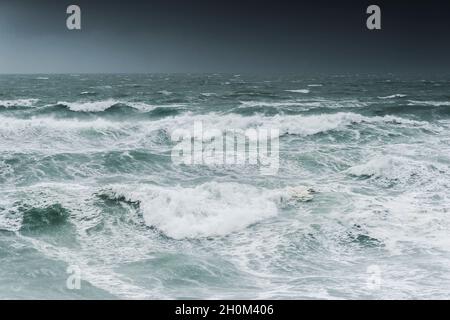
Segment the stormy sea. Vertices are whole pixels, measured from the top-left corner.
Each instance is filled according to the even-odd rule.
[[[393,75],[335,75],[331,76],[215,74],[94,74],[40,75],[0,75],[0,298],[27,299],[412,299],[450,298],[450,168],[450,78],[412,77]],[[262,174],[258,165],[182,164],[173,162],[171,133],[177,129],[191,130],[196,122],[201,122],[204,128],[217,130],[273,128],[279,130],[279,166],[274,174]]]

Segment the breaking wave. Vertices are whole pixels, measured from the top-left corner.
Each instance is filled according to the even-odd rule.
[[[286,90],[284,91],[295,93],[301,93],[305,94],[310,93],[310,90],[308,89],[296,89],[294,90]]]
[[[111,99],[106,100],[87,102],[58,102],[57,105],[66,106],[69,110],[77,112],[102,112],[114,107],[119,106],[125,106],[141,111],[150,111],[155,110],[156,106],[151,105],[141,102],[127,102]]]
[[[421,105],[438,107],[443,106],[450,106],[450,101],[425,101],[409,100],[409,104],[407,105],[414,106],[419,106]]]
[[[399,184],[411,184],[415,182],[422,182],[427,179],[446,172],[445,168],[436,166],[438,164],[431,164],[422,161],[420,162],[409,158],[396,156],[375,156],[374,158],[363,164],[353,166],[347,170],[347,173],[353,176],[364,178],[370,178],[379,180],[383,182],[388,182],[391,186],[392,183]]]
[[[277,190],[260,189],[253,186],[235,183],[223,183],[210,182],[189,188],[176,187],[167,188],[152,186],[138,186],[134,187],[126,186],[113,186],[109,189],[102,191],[101,195],[110,199],[139,203],[146,226],[155,227],[167,236],[175,239],[209,237],[214,236],[223,236],[242,229],[266,219],[276,216],[280,209],[292,202],[301,201],[307,201],[312,199],[311,190],[303,187],[294,187]]]
[[[389,99],[402,98],[408,96],[404,94],[394,94],[392,95],[387,96],[383,96],[377,97],[380,99]]]
[[[241,107],[271,107],[275,108],[292,107],[300,107],[308,109],[313,108],[320,108],[320,107],[332,109],[345,108],[358,108],[367,106],[369,103],[356,100],[339,100],[335,101],[323,99],[317,99],[281,101],[240,101]]]
[[[390,124],[400,126],[408,126],[425,128],[430,129],[434,128],[428,122],[422,121],[417,121],[399,117],[391,116],[379,116],[369,117],[354,113],[341,113],[312,115],[276,115],[272,117],[258,114],[250,116],[244,116],[233,114],[224,114],[212,113],[205,115],[184,114],[175,117],[165,118],[154,123],[169,132],[179,128],[184,129],[190,129],[193,125],[195,121],[202,121],[204,129],[218,129],[223,131],[231,129],[239,129],[258,128],[279,129],[281,134],[287,134],[307,136],[329,131],[334,130],[342,130],[349,126],[359,124]]]
[[[151,120],[147,119],[127,121],[98,118],[84,120],[76,118],[62,119],[51,117],[34,117],[27,119],[22,119],[0,116],[1,123],[0,134],[4,140],[3,148],[17,148],[19,144],[24,148],[31,146],[51,148],[52,145],[58,149],[71,149],[76,145],[80,146],[99,145],[104,147],[111,146],[105,141],[124,146],[142,146],[149,142],[149,138],[157,136],[164,131],[166,135],[172,134],[177,128],[192,131],[195,122],[201,122],[204,130],[217,129],[223,132],[228,130],[265,129],[278,129],[281,135],[291,135],[308,136],[331,131],[340,131],[356,125],[369,126],[370,128],[383,127],[390,125],[399,128],[412,128],[432,130],[437,129],[427,121],[417,121],[399,117],[389,116],[379,116],[369,117],[354,113],[343,113],[312,115],[287,115],[265,116],[258,114],[250,116],[244,116],[236,114],[226,114],[212,113],[200,115],[188,112],[178,115],[173,115]],[[91,140],[93,132],[98,140]],[[48,141],[43,145],[38,142],[42,140]],[[202,137],[193,136],[198,140]]]
[[[13,100],[0,100],[0,106],[7,108],[12,107],[31,107],[35,105],[39,100],[37,99],[15,99]]]

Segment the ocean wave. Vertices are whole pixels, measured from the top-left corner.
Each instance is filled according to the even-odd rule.
[[[40,99],[35,99],[29,98],[31,99],[24,99],[4,100],[0,100],[0,106],[7,108],[14,107],[31,107],[35,105],[39,100]]]
[[[102,117],[88,118],[60,118],[53,116],[42,116],[23,119],[6,116],[0,116],[0,136],[3,142],[0,146],[0,151],[10,152],[19,149],[23,152],[43,152],[47,154],[52,154],[64,152],[89,152],[144,148],[149,148],[154,151],[163,152],[172,147],[171,135],[178,129],[183,129],[191,133],[195,140],[205,140],[204,136],[192,131],[197,121],[203,125],[203,133],[207,130],[218,130],[222,134],[231,130],[264,129],[269,131],[276,130],[281,137],[290,135],[303,137],[319,134],[329,134],[337,132],[351,132],[352,134],[361,130],[368,130],[385,134],[387,128],[398,130],[404,129],[425,130],[432,132],[441,132],[441,128],[424,121],[417,121],[391,116],[383,116],[369,117],[354,113],[343,113],[312,115],[277,115],[272,117],[259,114],[248,116],[218,113],[203,114],[183,113],[177,115],[162,113],[160,109],[155,117],[133,118],[114,117],[113,119]]]
[[[244,101],[240,101],[241,107],[271,107],[276,108],[291,107],[316,108],[320,108],[320,107],[332,109],[345,108],[358,108],[367,106],[370,104],[367,102],[363,102],[356,100],[332,100],[322,99],[317,99],[299,100],[277,101],[260,101],[256,100]]]
[[[59,102],[56,104],[66,106],[69,110],[79,112],[102,112],[107,110],[113,107],[122,105],[127,106],[140,111],[152,111],[155,107],[142,102],[124,102],[119,100],[109,99],[107,100],[96,101],[88,102]]]
[[[392,94],[394,95],[385,96],[381,96],[377,97],[380,99],[389,99],[402,98],[408,96],[404,94]]]
[[[191,188],[174,187],[168,188],[152,186],[130,186],[116,185],[102,191],[100,195],[112,199],[138,203],[143,215],[146,225],[157,228],[167,236],[176,239],[209,237],[214,236],[224,236],[248,227],[263,220],[276,216],[281,208],[293,201],[309,201],[312,197],[310,189],[302,187],[294,187],[278,190],[267,190],[244,184],[208,182]]]
[[[442,173],[446,172],[445,168],[438,165],[429,163],[422,161],[417,161],[409,158],[396,156],[376,156],[364,164],[356,165],[350,168],[345,171],[350,175],[362,178],[370,178],[379,180],[383,183],[391,185],[394,183],[405,184],[410,184],[416,181],[421,182],[428,177],[431,179],[435,178],[437,173],[443,174]]]
[[[308,89],[296,89],[294,90],[286,90],[284,91],[295,93],[301,93],[305,94],[310,93],[310,90]]]
[[[73,111],[82,112],[101,112],[106,110],[121,102],[111,99],[106,100],[89,102],[67,102],[63,101],[57,102],[57,105],[66,106],[69,110]]]
[[[94,95],[98,94],[94,91],[84,91],[79,94],[81,95]]]
[[[409,100],[408,106],[419,106],[421,105],[438,107],[445,106],[450,106],[450,101],[423,101],[413,100]]]
[[[205,93],[200,93],[201,96],[208,97],[215,96],[218,94],[211,92],[203,92]]]
[[[0,116],[1,126],[0,133],[3,137],[17,138],[28,133],[35,135],[39,133],[48,132],[47,136],[59,135],[64,132],[72,130],[95,130],[100,132],[104,137],[110,134],[117,138],[117,132],[125,134],[133,134],[136,139],[153,131],[163,130],[169,134],[178,129],[191,130],[195,122],[201,122],[204,130],[217,129],[223,132],[230,130],[240,129],[244,130],[252,128],[278,129],[282,135],[296,135],[307,136],[334,130],[344,130],[349,126],[361,124],[389,124],[401,127],[425,128],[432,131],[437,128],[425,121],[417,121],[388,115],[370,117],[355,113],[342,113],[311,115],[276,115],[271,117],[258,114],[250,116],[244,116],[237,114],[228,114],[214,113],[197,115],[189,112],[178,115],[173,115],[154,120],[122,121],[116,121],[100,118],[90,120],[72,119],[60,119],[52,117],[35,117],[28,119],[22,119]],[[60,133],[52,132],[56,130]]]
[[[107,100],[93,101],[88,101],[66,102],[62,101],[57,103],[58,105],[66,107],[70,110],[76,112],[104,112],[113,108],[118,107],[128,107],[136,110],[142,112],[149,112],[154,110],[157,108],[161,108],[165,107],[172,108],[183,107],[184,104],[153,105],[142,102],[133,102],[120,100],[108,99]]]
[[[203,125],[203,129],[218,129],[222,131],[237,129],[261,128],[272,129],[279,129],[281,135],[289,134],[307,136],[334,130],[342,130],[351,125],[364,124],[390,124],[402,127],[404,126],[426,128],[431,130],[435,128],[430,123],[423,121],[417,121],[404,118],[386,115],[370,117],[355,113],[346,113],[341,112],[332,114],[307,115],[276,115],[271,117],[258,114],[249,116],[245,116],[234,114],[223,114],[213,113],[205,115],[194,115],[189,113],[180,115],[175,117],[165,118],[155,122],[156,126],[171,132],[176,129],[191,129],[195,121],[201,121]]]
[[[14,171],[12,167],[3,160],[1,160],[0,163],[0,181],[8,179],[8,177],[12,176],[14,173]]]
[[[53,130],[64,131],[78,129],[101,129],[110,128],[119,130],[125,127],[118,122],[110,121],[99,118],[92,120],[83,121],[78,119],[59,119],[51,117],[35,117],[28,119],[23,119],[8,117],[4,117],[0,116],[0,120],[3,126],[0,128],[0,132],[5,133],[10,132],[18,134],[19,133],[24,133],[31,130],[38,129],[43,129],[47,128]]]
[[[397,176],[399,172],[398,168],[401,163],[398,159],[391,157],[385,157],[381,156],[373,159],[364,164],[356,165],[348,169],[347,172],[348,174],[359,177],[373,177],[378,178],[382,177],[387,178],[393,178]]]
[[[113,86],[111,85],[100,85],[96,86],[92,86],[91,88],[104,90],[108,90],[113,88]]]
[[[308,87],[321,87],[324,85],[320,84],[309,84]]]
[[[23,211],[22,223],[20,229],[20,233],[27,233],[39,231],[42,232],[43,229],[53,229],[59,226],[66,224],[70,216],[70,212],[65,208],[61,206],[62,205],[58,203],[42,208],[30,208],[22,209]]]
[[[297,107],[320,107],[321,103],[317,101],[290,101],[280,102],[258,101],[240,101],[240,104],[244,107]]]

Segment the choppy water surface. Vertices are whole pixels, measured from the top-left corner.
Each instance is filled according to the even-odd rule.
[[[441,78],[429,79],[363,76],[306,77],[302,76],[188,75],[0,75],[0,298],[405,298],[450,298],[450,194],[450,80]],[[223,130],[270,127],[280,129],[280,167],[277,175],[265,176],[252,166],[179,166],[171,161],[171,132],[178,128],[191,129],[195,121],[201,121],[205,127]],[[69,290],[66,285],[68,266],[76,266],[82,273],[81,290]],[[292,188],[314,188],[313,198],[306,202],[292,196]]]

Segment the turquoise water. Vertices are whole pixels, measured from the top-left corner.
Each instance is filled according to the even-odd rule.
[[[450,182],[450,79],[430,79],[350,75],[318,77],[294,76],[259,76],[214,74],[194,75],[180,74],[122,75],[0,75],[0,298],[67,298],[71,299],[256,298],[294,299],[309,298],[450,298],[449,186]],[[196,121],[202,121],[204,127],[222,130],[271,127],[281,130],[279,170],[275,175],[262,175],[257,166],[203,165],[186,166],[173,163],[171,133],[176,129],[191,129]],[[81,287],[73,290],[67,287],[70,265],[81,271]],[[307,199],[294,197],[291,190],[309,190]]]

